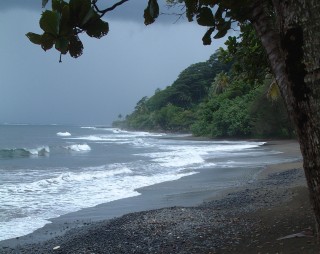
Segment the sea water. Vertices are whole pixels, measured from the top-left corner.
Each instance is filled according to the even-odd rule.
[[[266,164],[277,163],[286,158],[279,156],[279,152],[270,150],[263,142],[233,141],[198,141],[185,138],[181,135],[125,131],[113,128],[84,126],[72,126],[50,125],[46,126],[32,125],[0,125],[0,241],[28,234],[48,223],[48,219],[89,207],[141,194],[135,189],[163,182],[177,180],[183,177],[198,173],[203,169],[221,170],[225,168],[228,173],[227,182],[219,183],[219,187],[233,185],[252,180],[254,176],[251,169],[257,169]],[[244,169],[241,177],[232,177],[232,171],[240,168]]]

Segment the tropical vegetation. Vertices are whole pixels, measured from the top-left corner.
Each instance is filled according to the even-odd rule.
[[[275,83],[269,69],[264,51],[250,24],[243,24],[241,28],[241,35],[237,37],[229,37],[226,43],[226,49],[219,48],[206,62],[193,64],[181,72],[178,78],[169,86],[162,90],[157,89],[152,97],[143,97],[136,105],[134,111],[122,120],[117,120],[112,124],[116,127],[138,130],[177,132],[190,132],[196,136],[204,136],[217,138],[224,137],[279,137],[286,138],[294,136],[294,132],[280,95],[273,91]]]

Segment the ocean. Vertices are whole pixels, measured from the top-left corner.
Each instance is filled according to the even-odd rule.
[[[163,182],[172,181],[201,172],[204,169],[211,169],[217,176],[216,186],[217,191],[233,186],[240,185],[249,181],[254,181],[255,176],[265,165],[287,161],[292,159],[281,156],[280,152],[271,150],[262,142],[240,141],[201,141],[187,138],[187,135],[126,131],[113,128],[88,126],[32,125],[0,125],[0,241],[28,234],[50,222],[49,219],[85,208],[112,201],[140,195],[137,189]]]

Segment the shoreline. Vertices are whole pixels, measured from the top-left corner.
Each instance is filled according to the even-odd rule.
[[[229,226],[229,218],[239,218],[233,223],[241,225],[244,229],[254,228],[253,221],[243,219],[251,213],[256,216],[259,212],[264,211],[283,203],[287,204],[300,195],[305,195],[305,182],[300,160],[299,161],[268,166],[259,172],[255,181],[244,186],[223,190],[215,195],[209,190],[197,192],[193,190],[183,195],[177,193],[176,188],[184,188],[194,181],[203,181],[203,172],[171,182],[167,182],[139,189],[140,196],[120,200],[75,212],[50,220],[53,222],[29,235],[0,242],[0,253],[67,253],[67,251],[74,250],[68,253],[92,253],[84,249],[94,248],[90,245],[98,245],[93,253],[186,253],[184,252],[174,252],[173,245],[170,247],[152,243],[158,239],[164,239],[164,243],[169,241],[170,232],[175,230],[187,232],[195,225],[209,224],[212,231],[220,231],[226,224],[224,220],[228,221],[227,225]],[[299,160],[300,153],[296,141],[269,141],[267,145],[274,149]],[[211,240],[219,242],[211,246],[200,244],[197,248],[207,248],[206,250],[217,251],[227,244],[229,247],[230,236],[235,237],[232,232],[223,232],[224,240],[216,236]],[[132,241],[129,235],[125,234],[120,230],[122,223],[127,223],[128,232],[136,231],[138,226],[145,225],[138,230],[140,238],[148,238],[148,252],[145,248],[145,240]],[[151,237],[149,233],[150,227],[162,225],[157,231],[157,237]],[[104,234],[104,240],[109,239],[108,248],[99,242]],[[220,223],[214,222],[210,223],[206,221],[213,216]],[[173,224],[169,233],[162,229],[170,227],[169,223]],[[136,244],[141,250],[134,251],[132,244]],[[173,244],[177,244],[183,249],[176,237]],[[111,228],[109,234],[105,235],[105,228]],[[178,224],[184,225],[183,228],[175,229]],[[202,249],[201,252],[188,252],[191,253],[207,253]],[[61,246],[58,250],[53,250],[55,246]],[[149,216],[154,219],[142,220]],[[184,223],[178,223],[182,218]],[[192,251],[191,246],[185,245]],[[167,234],[161,236],[161,232]],[[88,242],[82,240],[88,238]],[[122,247],[117,246],[116,243],[120,244]],[[102,229],[102,234],[98,234]]]

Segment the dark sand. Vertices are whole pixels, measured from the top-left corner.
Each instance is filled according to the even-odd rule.
[[[282,152],[292,158],[297,158],[297,162],[274,165],[267,167],[257,175],[257,180],[236,188],[224,190],[214,196],[210,186],[210,172],[208,171],[172,182],[163,183],[138,190],[142,195],[132,198],[125,199],[83,210],[53,219],[51,223],[29,235],[15,239],[0,242],[0,253],[133,253],[319,253],[319,247],[313,234],[314,226],[314,221],[302,168],[301,157],[297,143],[293,141],[270,141],[267,145],[271,148]],[[292,234],[301,232],[304,230],[312,236],[278,240],[276,239]],[[207,188],[198,188],[201,184]],[[110,218],[121,216],[115,219]]]

